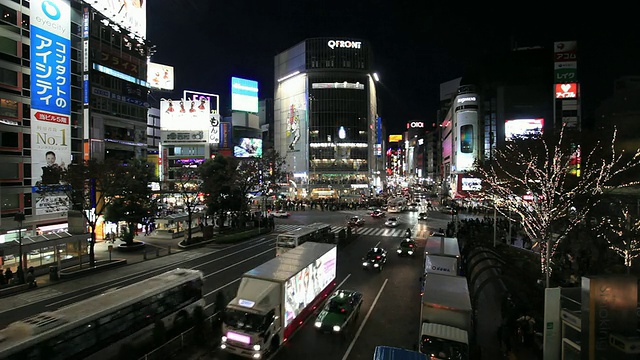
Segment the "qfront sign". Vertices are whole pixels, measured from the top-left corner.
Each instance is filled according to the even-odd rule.
[[[361,47],[361,43],[360,41],[338,40],[329,40],[327,44],[331,49],[340,48],[345,48],[360,49]]]

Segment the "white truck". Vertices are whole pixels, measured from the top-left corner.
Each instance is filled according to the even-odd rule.
[[[274,351],[292,336],[314,310],[329,295],[336,285],[337,247],[333,244],[307,242],[243,274],[236,296],[225,308],[223,315],[221,350],[247,358],[260,359]]]
[[[424,291],[422,297],[420,329],[420,352],[431,356],[435,359],[467,359],[469,352],[469,334],[472,330],[471,320],[472,314],[471,304],[467,281],[466,277],[443,274],[430,273],[426,277]]]
[[[433,236],[427,238],[425,245],[425,257],[431,255],[443,256],[453,258],[456,260],[455,270],[456,274],[460,274],[461,259],[460,255],[460,250],[459,246],[458,239],[454,237],[445,237]]]

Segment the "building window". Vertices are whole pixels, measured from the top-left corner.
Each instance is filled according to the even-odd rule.
[[[0,168],[0,179],[4,179],[8,180],[19,179],[19,164],[15,163],[4,163]]]
[[[0,5],[0,9],[2,12],[2,18],[1,20],[6,23],[12,24],[17,26],[17,11],[3,5]]]
[[[11,55],[15,56],[19,55],[17,53],[17,42],[6,37],[0,37],[0,52]]]
[[[0,116],[6,117],[17,118],[18,118],[18,102],[16,101],[5,99],[0,98]]]
[[[0,147],[7,148],[18,148],[19,144],[18,139],[18,133],[8,132],[0,132]]]
[[[2,200],[2,209],[4,210],[15,209],[19,209],[19,198],[21,194],[10,194],[4,193],[1,198]]]
[[[14,71],[7,69],[0,69],[0,84],[11,85],[9,86],[17,87],[18,85],[18,73]]]

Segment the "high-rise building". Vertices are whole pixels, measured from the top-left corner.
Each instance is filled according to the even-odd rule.
[[[146,2],[136,2],[125,15],[117,15],[109,1],[53,0],[2,1],[0,56],[0,148],[4,165],[0,171],[0,195],[2,199],[0,230],[0,243],[10,241],[16,237],[17,223],[11,219],[18,213],[24,213],[25,218],[21,223],[25,235],[45,234],[67,229],[68,200],[64,194],[55,195],[56,185],[60,183],[60,169],[84,159],[94,158],[100,160],[110,157],[122,159],[146,156],[147,99],[146,66],[148,47],[146,43]],[[52,190],[44,194],[38,190],[43,185]]]
[[[382,153],[375,154],[375,145],[381,121],[377,121],[377,103],[375,83],[372,74],[372,52],[367,41],[347,38],[313,38],[304,41],[275,56],[274,137],[275,150],[286,159],[287,169],[297,197],[326,198],[358,198],[369,195],[376,171],[376,164],[382,161]]]

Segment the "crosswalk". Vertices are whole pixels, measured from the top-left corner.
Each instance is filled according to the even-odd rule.
[[[395,237],[403,237],[405,233],[405,229],[389,228],[373,228],[361,227],[356,230],[352,229],[353,232],[357,231],[357,234],[362,235],[374,236]],[[304,225],[284,224],[278,224],[274,227],[276,232],[281,232],[292,231]],[[331,226],[331,233],[337,233],[344,228],[346,232],[346,226]]]

